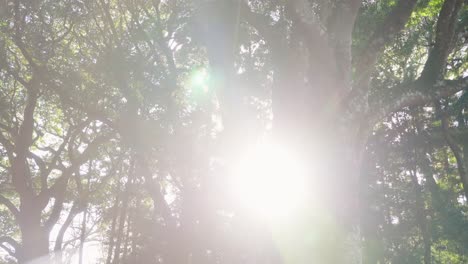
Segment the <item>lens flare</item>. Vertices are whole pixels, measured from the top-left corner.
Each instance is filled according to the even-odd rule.
[[[207,93],[209,89],[209,75],[207,70],[203,68],[201,69],[196,70],[191,74],[190,83],[191,88],[197,92],[200,92]]]
[[[234,171],[232,187],[235,194],[242,206],[263,217],[274,219],[281,219],[297,212],[306,202],[307,191],[306,172],[306,166],[296,154],[282,147],[272,144],[263,144],[247,152],[237,166]]]

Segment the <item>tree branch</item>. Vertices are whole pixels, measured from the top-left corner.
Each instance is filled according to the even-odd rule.
[[[328,28],[330,45],[333,45],[334,56],[338,70],[338,75],[337,77],[341,82],[340,86],[345,87],[351,87],[351,80],[352,58],[351,52],[352,42],[352,35],[357,15],[362,1],[360,0],[353,0],[349,1],[338,1],[333,11]]]
[[[375,100],[371,105],[371,109],[370,113],[372,113],[374,121],[379,119],[405,107],[414,106],[421,106],[442,98],[450,97],[451,96],[458,92],[468,88],[468,76],[457,80],[447,80],[439,81],[429,88],[425,86],[423,80],[418,80],[408,84],[402,84],[387,90],[382,94],[378,96],[379,99]],[[383,99],[388,99],[384,103]]]
[[[441,78],[445,67],[446,61],[451,49],[455,31],[455,26],[459,11],[463,5],[463,0],[446,0],[443,5],[438,18],[436,28],[436,36],[435,43],[429,54],[420,78],[421,79],[430,84]]]
[[[462,151],[452,136],[449,132],[449,122],[448,117],[446,113],[441,113],[442,115],[441,119],[442,123],[443,133],[445,139],[448,145],[455,157],[457,165],[457,167],[462,184],[465,195],[465,196],[468,200],[468,181],[466,169],[464,162],[463,163]]]
[[[17,242],[12,238],[7,236],[3,236],[1,237],[0,238],[0,247],[4,249],[8,254],[14,257],[18,256],[16,254],[16,253],[19,247],[20,246],[18,242]],[[6,246],[2,244],[6,243],[13,247],[15,251],[13,251],[9,248]]]
[[[313,16],[309,1],[299,0],[293,0],[291,1],[287,1],[285,6],[288,14],[293,22],[295,27],[302,33],[307,44],[309,52],[311,53],[310,57],[313,57],[314,62],[322,66],[326,66],[329,71],[334,72],[336,67],[333,51],[329,44],[327,32],[318,25],[318,21]]]
[[[5,137],[1,131],[0,132],[0,144],[2,144],[6,151],[8,158],[10,162],[11,163],[12,163],[14,159],[14,154],[13,156],[14,150],[14,145]]]
[[[48,177],[55,166],[60,157],[61,154],[64,150],[72,135],[72,129],[70,128],[67,132],[63,141],[58,148],[57,151],[52,151],[54,154],[50,163],[46,166],[44,166],[44,171],[41,175],[42,184],[41,185],[41,192],[45,191],[48,189],[47,180]],[[90,122],[89,120],[85,120],[87,121],[81,123],[77,126],[76,130],[80,130]]]
[[[399,0],[395,7],[393,9],[387,16],[382,24],[378,26],[371,36],[368,42],[359,54],[353,58],[356,69],[357,77],[355,84],[355,89],[366,89],[369,79],[379,55],[387,44],[394,38],[396,34],[403,30],[412,12],[416,5],[417,0]]]
[[[13,185],[20,196],[33,195],[32,187],[30,183],[27,166],[28,166],[26,158],[28,150],[32,143],[33,138],[34,120],[34,113],[36,106],[38,97],[37,92],[30,88],[27,91],[27,103],[23,115],[23,121],[20,127],[18,135],[15,140],[15,150],[16,156],[12,163],[12,181]]]
[[[261,14],[256,13],[252,11],[248,4],[243,1],[240,1],[240,6],[241,4],[240,10],[242,17],[254,28],[255,28],[264,39],[271,44],[275,40],[274,34],[275,31],[273,26],[270,25],[274,23],[270,18]]]
[[[65,180],[61,181],[60,180],[60,185],[57,186],[57,191],[54,195],[55,199],[51,214],[44,224],[44,227],[49,233],[53,227],[57,222],[60,217],[61,212],[62,212],[68,181],[70,177],[62,177]]]
[[[14,5],[14,28],[15,32],[13,36],[13,41],[20,50],[23,56],[29,64],[33,70],[33,71],[36,69],[37,65],[30,53],[27,50],[21,38],[20,34],[22,30],[20,26],[21,22],[20,11],[20,0],[15,0]]]
[[[75,216],[82,211],[84,207],[80,206],[80,204],[79,203],[75,201],[65,221],[62,225],[57,235],[54,247],[54,251],[57,252],[62,250],[63,238],[64,240],[64,235],[66,231],[72,222]]]
[[[16,218],[18,217],[19,211],[17,207],[8,199],[2,195],[0,193],[0,204],[4,204],[14,216]]]
[[[99,136],[91,142],[89,143],[87,148],[73,161],[72,165],[63,172],[61,177],[57,179],[55,183],[47,190],[43,191],[39,194],[39,199],[48,199],[51,197],[55,197],[55,201],[52,209],[52,213],[46,221],[44,227],[49,231],[58,220],[61,212],[63,208],[63,202],[65,197],[67,186],[68,181],[75,170],[79,168],[82,164],[91,158],[102,144],[108,140],[111,136],[110,134]]]
[[[28,151],[28,157],[32,158],[36,164],[39,168],[39,172],[41,181],[41,189],[45,188],[47,185],[47,176],[48,176],[47,172],[46,168],[47,170],[46,164],[42,158],[30,151]]]

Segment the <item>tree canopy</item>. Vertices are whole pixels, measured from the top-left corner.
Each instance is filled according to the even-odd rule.
[[[0,0],[0,263],[167,263],[171,264],[208,263],[468,263],[468,9],[466,0],[63,0]]]

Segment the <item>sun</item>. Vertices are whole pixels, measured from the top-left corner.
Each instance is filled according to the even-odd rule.
[[[244,208],[259,216],[271,219],[280,219],[285,218],[297,212],[303,207],[306,202],[307,196],[307,176],[305,164],[297,154],[285,147],[270,143],[258,145],[246,152],[234,169],[232,187],[236,198]]]

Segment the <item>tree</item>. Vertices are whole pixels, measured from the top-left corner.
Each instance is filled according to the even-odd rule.
[[[65,248],[77,215],[83,213],[78,241],[83,258],[87,239],[87,218],[97,217],[107,249],[106,263],[242,263],[250,261],[265,263],[319,263],[432,262],[435,248],[443,245],[452,252],[446,256],[462,261],[467,252],[454,250],[466,241],[466,234],[454,231],[466,226],[467,170],[465,132],[465,91],[468,86],[466,52],[467,9],[464,0],[340,1],[336,0],[248,1],[150,1],[140,0],[2,1],[0,27],[0,145],[1,157],[0,216],[9,223],[0,227],[7,235],[0,237],[0,246],[21,264],[49,254],[52,230],[59,230],[53,249],[58,252]],[[253,219],[229,195],[229,171],[248,148],[265,135],[272,134],[273,139],[307,160],[309,204],[301,218],[283,226],[282,239],[293,242],[275,244],[275,228]],[[409,252],[401,245],[413,245],[412,239],[418,240],[417,251]]]

